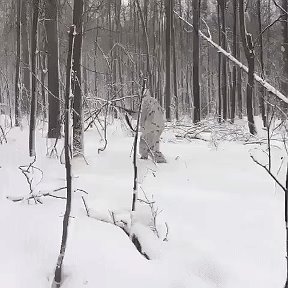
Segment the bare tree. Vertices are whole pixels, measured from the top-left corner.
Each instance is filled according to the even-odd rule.
[[[260,66],[261,72],[260,74],[263,79],[265,78],[264,71],[265,71],[264,62],[263,41],[262,28],[261,9],[261,0],[258,0],[257,3],[258,24],[259,36],[259,46]],[[266,115],[264,97],[265,99],[265,90],[263,86],[261,85],[260,84],[259,91],[259,97],[260,107],[263,124],[263,125],[265,128],[267,123]]]
[[[71,89],[72,62],[73,56],[73,51],[75,32],[75,26],[71,25],[69,33],[69,44],[67,60],[66,82],[65,101],[65,137],[64,141],[65,157],[66,181],[67,189],[67,196],[65,213],[63,219],[62,237],[60,251],[57,262],[55,271],[54,280],[52,286],[54,288],[59,288],[61,284],[62,280],[62,267],[66,249],[68,233],[68,228],[71,209],[72,187],[71,164],[71,137],[70,130],[71,106],[71,97],[70,93]]]
[[[223,120],[227,120],[227,69],[227,61],[225,57],[224,56],[221,60],[222,67],[221,92],[222,96],[223,114]],[[227,0],[217,0],[218,2],[219,7],[221,16],[221,44],[224,50],[227,50],[226,28],[226,4]]]
[[[237,88],[236,90],[237,84],[237,70],[236,65],[233,65],[232,76],[232,81],[231,100],[231,120],[232,124],[234,122],[236,106],[236,94]],[[236,58],[237,58],[237,44],[238,46],[237,39],[237,18],[238,20],[237,14],[238,16],[237,9],[237,0],[233,0],[233,51],[232,55]]]
[[[281,14],[282,13],[281,19],[282,27],[282,45],[281,49],[282,53],[283,65],[281,81],[281,87],[282,93],[284,93],[287,97],[288,93],[288,4],[287,0],[282,0],[282,4],[281,8],[282,8]],[[287,105],[285,105],[285,110],[288,110]]]
[[[21,14],[21,0],[16,0],[17,2],[17,24],[16,22],[17,30],[16,42],[17,47],[16,56],[16,62],[15,81],[15,126],[19,126],[20,124],[20,102],[19,104],[20,98],[20,61],[21,55],[20,57],[21,45],[21,18],[20,20]]]
[[[200,83],[199,70],[200,48],[199,30],[200,18],[200,14],[201,0],[197,0],[193,1],[193,88],[194,110],[194,115],[193,119],[194,123],[196,123],[200,121]]]
[[[59,89],[59,74],[58,37],[58,23],[57,0],[45,0],[45,24],[47,40],[47,48],[48,70],[48,105],[49,103],[48,110],[49,114],[48,121],[48,138],[60,138],[60,105],[59,96],[60,98]]]
[[[82,96],[81,85],[82,77],[81,68],[82,48],[82,44],[83,34],[82,36],[83,29],[82,25],[83,25],[82,19],[84,4],[84,0],[74,0],[73,15],[73,23],[76,27],[76,32],[74,49],[73,56],[73,74],[74,72],[73,82],[74,102],[73,107],[74,111],[73,116],[73,156],[83,155],[84,151],[84,134],[83,121]]]
[[[171,27],[171,16],[172,4],[172,0],[165,0],[165,4],[166,24],[166,71],[165,73],[166,77],[165,100],[166,120],[169,121],[171,120]]]
[[[31,96],[30,119],[29,142],[29,153],[30,157],[35,156],[36,156],[35,145],[36,113],[36,105],[37,101],[36,94],[36,64],[37,42],[38,25],[39,9],[39,0],[33,0],[33,21],[32,25],[31,42],[31,69],[32,79]]]
[[[251,134],[256,134],[256,128],[254,123],[253,106],[253,97],[254,83],[255,61],[254,47],[253,43],[252,36],[251,34],[247,32],[246,27],[245,21],[244,6],[244,0],[239,0],[239,15],[240,27],[240,31],[243,47],[247,61],[248,65],[248,81],[246,91],[246,97],[248,124],[249,130]]]
[[[27,14],[27,7],[28,1],[26,0],[22,0],[21,3],[22,3],[21,12],[21,30],[22,60],[23,66],[22,70],[23,74],[22,81],[23,79],[22,100],[22,109],[27,113],[28,113],[30,88],[30,67],[29,48],[28,35]]]

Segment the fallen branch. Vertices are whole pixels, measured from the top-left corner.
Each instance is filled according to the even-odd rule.
[[[261,164],[258,160],[255,159],[253,155],[250,155],[251,159],[257,164],[260,166],[265,169],[265,170],[273,179],[282,189],[285,193],[287,193],[287,189],[283,186],[275,176],[266,166],[266,165]]]
[[[24,196],[20,196],[16,197],[8,196],[5,198],[7,199],[14,202],[28,201],[33,199],[35,202],[35,199],[37,203],[43,204],[43,202],[39,199],[42,197],[50,197],[60,199],[66,200],[66,197],[59,196],[52,194],[49,192],[39,193],[35,195],[36,194],[30,195],[26,197]]]
[[[213,46],[221,53],[245,72],[248,73],[248,67],[246,66],[234,57],[228,52],[212,40],[212,38],[207,36],[200,30],[199,31],[199,35]],[[270,84],[255,73],[254,74],[254,79],[260,84],[268,91],[276,96],[283,101],[288,104],[288,98],[278,90]],[[175,15],[189,26],[193,28],[193,25],[190,23],[176,12],[174,11]]]

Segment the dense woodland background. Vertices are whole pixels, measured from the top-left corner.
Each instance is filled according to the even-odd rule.
[[[66,62],[68,47],[68,27],[74,22],[77,32],[74,51],[73,84],[75,117],[81,122],[91,120],[91,113],[101,109],[104,99],[115,100],[109,112],[115,115],[124,111],[119,106],[134,109],[142,79],[146,77],[152,95],[157,98],[165,110],[167,120],[181,120],[185,116],[191,117],[195,123],[210,116],[223,121],[234,121],[235,117],[241,118],[248,114],[249,127],[252,134],[256,133],[253,115],[262,115],[264,126],[269,107],[278,103],[275,97],[245,73],[205,40],[199,36],[198,29],[249,68],[251,75],[255,72],[287,96],[288,54],[287,1],[266,0],[232,1],[221,0],[217,1],[210,0],[192,1],[187,0],[147,1],[134,0],[128,1],[115,0],[103,1],[65,1],[59,0],[39,1],[2,1],[0,9],[2,39],[0,61],[0,93],[1,113],[9,114],[17,126],[29,116],[33,126],[34,114],[39,119],[49,121],[48,137],[53,138],[59,137],[65,85]],[[82,134],[82,124],[76,125],[77,119],[74,119],[74,129],[78,129]],[[184,19],[193,25],[188,26]]]
[[[32,201],[43,204],[41,198],[48,196],[65,200],[66,207],[63,219],[61,247],[56,266],[52,288],[59,287],[63,283],[62,266],[66,247],[73,192],[89,193],[82,189],[73,190],[72,156],[81,156],[86,162],[84,146],[84,132],[94,125],[104,146],[98,150],[91,144],[90,149],[93,153],[91,170],[81,167],[81,185],[90,184],[93,192],[97,181],[106,181],[104,186],[113,178],[117,186],[121,175],[120,171],[123,167],[120,154],[110,154],[109,170],[99,168],[97,155],[106,149],[109,120],[119,119],[118,124],[134,112],[141,112],[141,104],[147,87],[163,108],[167,123],[166,132],[173,132],[173,140],[203,140],[217,147],[217,141],[237,141],[263,151],[263,163],[249,150],[251,159],[266,171],[284,194],[282,201],[284,213],[286,234],[286,256],[288,248],[288,169],[282,172],[288,153],[287,143],[288,81],[288,0],[82,0],[8,0],[0,2],[0,27],[2,38],[0,45],[0,144],[8,143],[6,136],[12,127],[29,127],[29,164],[17,166],[28,181],[29,196],[5,197],[13,202]],[[109,209],[109,220],[96,215],[96,219],[121,228],[144,258],[151,259],[149,253],[143,249],[139,232],[133,230],[135,224],[143,228],[162,242],[168,242],[169,227],[166,222],[162,226],[162,237],[158,235],[156,218],[160,212],[154,207],[155,201],[148,199],[138,180],[137,150],[139,123],[139,113],[135,130],[129,123],[134,136],[133,149],[133,194],[129,193],[129,211],[118,221]],[[36,136],[37,128],[41,126],[51,141],[46,141],[47,159],[56,156],[65,167],[65,186],[46,193],[36,189],[45,173],[53,172],[49,165],[43,170],[37,167],[40,158],[36,158],[36,138],[43,147],[43,140]],[[182,161],[171,146],[169,169],[165,182],[167,187],[158,189],[161,194],[175,179],[182,182],[170,194],[177,198],[180,186],[186,183],[185,196],[173,201],[173,205],[180,199],[188,205],[198,203],[191,200],[201,189],[195,188],[190,194],[190,178],[181,178],[189,170],[178,171],[178,178],[170,173],[180,167],[178,162],[184,161],[187,170],[186,157],[192,164],[199,155],[196,170],[202,160],[195,144],[194,155],[189,149]],[[148,228],[135,217],[137,201],[150,207],[152,225]],[[243,203],[247,204],[242,192],[253,188],[253,192],[263,189],[247,184],[241,191]],[[129,143],[118,137],[121,154]],[[116,172],[110,175],[116,156],[120,158]],[[50,194],[66,189],[66,197]],[[145,195],[145,200],[138,198],[138,185]],[[88,218],[90,211],[82,195],[83,204]],[[286,257],[286,287],[288,287],[288,258]],[[7,160],[5,171],[10,175],[9,167],[15,167]],[[237,178],[248,166],[243,164],[243,169],[235,174]],[[86,143],[94,139],[87,133]],[[156,178],[153,168],[146,169]],[[41,180],[35,185],[37,172]],[[225,189],[232,191],[224,179]],[[286,185],[281,185],[281,178],[286,179]],[[238,228],[237,224],[231,223],[232,228]],[[110,190],[118,192],[120,186]],[[212,184],[217,182],[217,172]],[[104,188],[105,197],[110,194]],[[19,130],[14,129],[13,136]]]

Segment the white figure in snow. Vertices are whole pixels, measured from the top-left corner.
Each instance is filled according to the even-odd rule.
[[[160,151],[159,148],[160,137],[164,129],[164,114],[162,109],[160,105],[156,99],[151,96],[148,90],[147,90],[142,101],[142,108],[141,110],[139,127],[141,134],[139,146],[139,152],[141,156],[141,159],[147,159],[149,155],[155,162],[160,163],[166,163],[166,159]]]

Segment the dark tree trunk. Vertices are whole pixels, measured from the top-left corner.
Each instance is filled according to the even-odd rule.
[[[20,20],[21,14],[21,0],[17,0],[17,25],[16,23],[17,28],[16,45],[17,45],[16,58],[16,62],[15,81],[15,125],[16,127],[20,125],[20,61],[21,55],[20,57],[21,45],[21,24]]]
[[[83,4],[84,4],[83,0],[74,0],[73,15],[73,23],[76,27],[76,32],[74,49],[73,54],[73,66],[74,76],[73,81],[74,103],[73,107],[74,111],[73,116],[73,156],[83,155],[84,151],[84,141],[83,136],[84,138],[83,119],[82,100],[81,83],[82,79],[81,70],[82,45],[82,24]]]
[[[175,33],[175,25],[173,9],[171,9],[172,32],[171,36],[172,44],[173,62],[173,82],[174,92],[175,110],[175,114],[176,120],[179,120],[179,105],[178,92],[177,73],[177,65],[176,52]],[[174,3],[173,0],[171,0],[172,2],[172,7],[174,7]]]
[[[283,67],[282,71],[281,88],[283,94],[287,97],[288,95],[288,14],[287,16],[288,10],[288,1],[286,0],[282,0],[282,7],[284,11],[286,11],[281,18],[282,28],[282,37],[283,41],[282,46],[281,52],[282,50]],[[288,110],[287,104],[284,104],[285,112],[287,112]]]
[[[29,47],[28,37],[27,16],[27,0],[22,0],[21,15],[21,36],[22,50],[23,76],[23,82],[22,101],[22,105],[23,109],[27,114],[29,110],[29,106],[30,84],[30,68]]]
[[[62,267],[66,249],[67,244],[68,230],[69,221],[71,209],[72,187],[71,164],[71,142],[70,127],[71,103],[70,95],[71,85],[72,65],[73,53],[74,39],[75,27],[74,25],[70,27],[69,36],[69,46],[67,60],[66,82],[65,103],[65,127],[64,131],[65,135],[64,143],[65,155],[66,182],[67,190],[67,196],[65,213],[63,219],[62,237],[60,251],[57,262],[55,272],[53,285],[59,288],[62,281]]]
[[[259,42],[259,46],[260,52],[259,50],[260,56],[261,76],[264,80],[265,77],[264,69],[263,47],[262,26],[261,13],[261,0],[258,0],[257,2],[258,18],[258,22]],[[261,114],[264,128],[265,126],[266,128],[266,120],[265,101],[264,103],[265,95],[265,90],[263,86],[261,84],[259,87],[259,99]]]
[[[193,28],[194,26],[193,33],[193,89],[194,109],[194,113],[193,122],[196,123],[200,121],[200,85],[199,69],[200,47],[199,35],[200,13],[200,5],[201,1],[200,0],[196,0],[194,1],[193,2]]]
[[[32,25],[31,42],[31,74],[32,79],[31,94],[30,120],[29,143],[29,153],[30,157],[35,156],[36,156],[35,144],[36,115],[36,105],[37,101],[36,94],[36,64],[37,42],[38,25],[39,9],[39,0],[34,0],[33,3],[33,21]]]
[[[237,76],[237,72],[236,65],[233,65],[232,76],[232,81],[231,100],[231,122],[234,123],[236,106],[236,96]],[[233,45],[233,51],[232,55],[236,58],[237,58],[237,44],[238,46],[237,39],[237,0],[233,0]]]
[[[238,115],[239,119],[242,119],[243,117],[243,112],[242,105],[243,107],[242,98],[242,72],[240,67],[237,67],[237,99]],[[240,61],[240,45],[237,45],[237,57]],[[238,37],[237,38],[238,40]]]
[[[60,122],[60,107],[59,80],[59,74],[58,35],[58,21],[57,4],[57,0],[45,0],[45,24],[47,39],[47,46],[48,68],[48,87],[49,91],[48,96],[48,138],[59,138],[60,136],[61,125]]]
[[[151,95],[154,96],[152,76],[150,64],[150,53],[149,40],[147,28],[147,21],[144,19],[147,19],[145,12],[145,6],[147,5],[147,0],[143,2],[146,3],[144,6],[144,14],[141,9],[139,0],[136,0],[136,2],[140,18],[141,23],[143,28],[143,37],[145,45],[146,61],[146,72],[149,81],[148,86],[150,89]],[[167,0],[169,1],[171,0]]]
[[[239,11],[240,31],[241,37],[244,50],[245,54],[248,64],[248,81],[246,91],[247,112],[248,124],[249,130],[252,135],[256,134],[256,128],[254,123],[253,104],[254,79],[255,65],[255,59],[254,48],[251,34],[247,33],[246,28],[244,12],[244,0],[239,0]]]
[[[222,57],[222,81],[221,89],[223,109],[223,119],[227,121],[227,62],[226,57]],[[227,48],[226,31],[226,14],[225,16],[226,8],[226,1],[228,0],[218,0],[220,10],[221,18],[221,37],[222,47],[226,52]]]
[[[222,120],[222,105],[221,86],[222,81],[221,73],[222,72],[221,69],[222,57],[221,53],[218,53],[218,122],[220,123]],[[217,9],[218,27],[218,33],[219,45],[221,46],[222,41],[221,40],[221,32],[220,13],[220,6],[218,2]]]
[[[40,51],[38,59],[39,59],[39,65],[41,77],[41,92],[42,100],[43,108],[42,106],[43,116],[45,120],[47,117],[47,110],[46,91],[45,87],[46,69],[46,49],[47,45],[46,40],[46,33],[43,31],[41,36],[39,40],[39,43]]]
[[[165,101],[166,119],[167,121],[171,121],[171,23],[171,8],[172,10],[171,3],[172,5],[171,0],[165,0],[165,4],[166,22],[166,72],[166,76]]]

